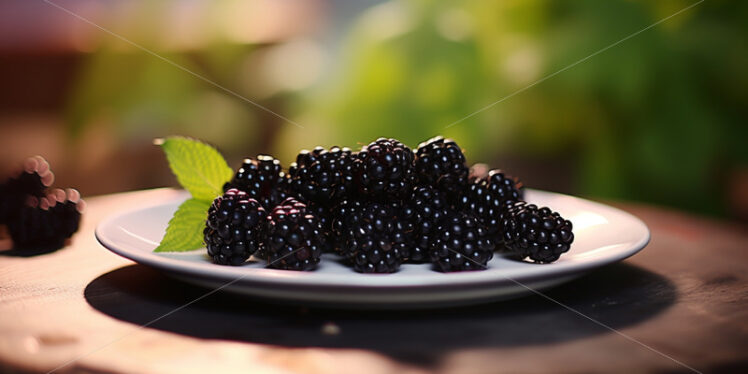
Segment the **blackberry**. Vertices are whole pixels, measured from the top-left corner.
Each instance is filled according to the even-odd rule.
[[[271,209],[289,196],[288,189],[289,181],[288,177],[283,171],[279,161],[271,156],[263,155],[259,155],[255,158],[248,158],[244,160],[242,165],[238,170],[232,179],[223,186],[224,192],[230,189],[237,189],[246,192],[249,198],[259,201],[266,210]]]
[[[66,191],[55,189],[43,197],[29,195],[24,203],[8,222],[8,230],[15,248],[22,249],[54,250],[63,247],[66,241],[78,230],[81,215],[86,203],[80,199],[80,195],[77,191],[70,189]]]
[[[307,202],[325,206],[329,206],[349,196],[353,189],[353,182],[354,176],[353,169],[354,165],[352,151],[348,148],[342,148],[335,146],[328,151],[319,146],[312,151],[303,150],[298,154],[297,160],[289,169],[291,189]]]
[[[438,235],[437,228],[438,224],[447,214],[449,206],[447,199],[444,193],[431,186],[422,186],[420,187],[415,187],[407,202],[408,209],[403,211],[404,215],[411,220],[414,230],[408,258],[411,262],[420,262],[429,261],[429,249]]]
[[[275,207],[267,219],[267,226],[268,238],[264,254],[268,267],[287,270],[313,270],[319,262],[321,253],[325,245],[324,233],[319,219],[308,211],[306,205],[292,198],[288,198],[280,205]]]
[[[548,263],[556,261],[561,255],[569,250],[574,238],[572,230],[572,223],[547,207],[540,208],[536,205],[523,202],[519,202],[509,205],[502,223],[503,229],[503,244],[504,250],[521,259],[528,257],[535,262],[542,263]]]
[[[338,209],[342,214],[335,222],[336,230],[342,237],[342,253],[351,265],[355,271],[365,273],[391,273],[398,270],[405,257],[408,246],[408,227],[406,221],[397,216],[395,206],[375,202],[347,201]]]
[[[493,257],[494,243],[488,234],[475,217],[458,211],[451,211],[439,224],[437,228],[438,235],[431,248],[430,256],[436,270],[448,272],[471,270],[481,270],[485,269],[489,260]]]
[[[414,155],[410,148],[395,139],[380,138],[361,149],[355,157],[355,170],[359,191],[368,198],[387,200],[404,198],[410,191],[415,182]]]
[[[253,254],[261,248],[265,238],[264,226],[267,215],[265,210],[258,201],[250,197],[248,193],[233,188],[226,191],[223,195],[216,198],[209,209],[205,228],[203,232],[208,253],[215,264],[237,266],[242,264]]]
[[[418,178],[418,182],[423,185],[430,185],[435,186],[449,194],[456,195],[467,184],[469,171],[466,162],[465,156],[457,143],[452,140],[437,136],[419,145],[416,152],[415,167]]]
[[[457,208],[476,217],[493,240],[497,243],[502,240],[501,222],[504,209],[510,204],[523,199],[522,183],[499,170],[490,170],[484,178],[479,178],[474,180],[463,189],[455,204]]]
[[[34,156],[25,160],[22,167],[13,174],[10,179],[0,186],[0,224],[8,222],[12,214],[21,209],[26,201],[27,196],[33,196],[39,198],[44,197],[46,188],[50,186],[54,180],[54,176],[47,161],[42,156]]]

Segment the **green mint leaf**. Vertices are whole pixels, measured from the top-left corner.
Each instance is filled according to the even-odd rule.
[[[165,235],[160,244],[153,252],[183,252],[201,248],[204,246],[203,241],[203,229],[205,225],[208,210],[211,203],[193,198],[191,198],[181,204],[168,224]]]
[[[161,146],[165,153],[171,169],[181,186],[190,192],[193,198],[205,201],[211,201],[222,193],[223,184],[231,179],[233,172],[221,154],[214,148],[200,141],[183,137],[170,137],[165,139],[157,139],[155,143]]]

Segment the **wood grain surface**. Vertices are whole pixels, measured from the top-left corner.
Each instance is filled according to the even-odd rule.
[[[544,294],[626,335],[614,332],[539,296],[464,308],[401,312],[331,310],[272,305],[254,299],[218,293],[178,309],[209,291],[186,284],[111,254],[97,243],[93,234],[96,223],[113,213],[160,201],[174,195],[174,190],[162,189],[90,198],[83,225],[70,246],[51,253],[31,255],[12,251],[0,252],[0,372],[106,373],[485,373],[692,372],[748,372],[748,230],[744,227],[644,205],[616,204],[644,220],[652,231],[652,241],[644,251],[621,263],[604,267],[574,281],[548,291]]]

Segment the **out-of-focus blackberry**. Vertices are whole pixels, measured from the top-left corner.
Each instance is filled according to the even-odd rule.
[[[476,217],[495,242],[502,241],[501,223],[503,210],[510,204],[523,198],[522,183],[498,170],[492,170],[487,173],[486,177],[473,180],[463,189],[458,198],[455,205],[458,209]]]
[[[359,190],[367,198],[385,200],[400,199],[406,197],[415,182],[414,154],[410,148],[395,139],[380,138],[364,147],[357,154],[355,160],[355,171]]]
[[[44,197],[46,189],[54,182],[54,176],[47,161],[42,156],[34,156],[25,160],[21,168],[15,171],[7,181],[0,186],[0,224],[6,223],[12,214],[22,208],[28,196],[33,196],[39,198]]]
[[[439,222],[446,217],[449,206],[446,196],[442,191],[430,186],[415,187],[406,203],[407,209],[403,210],[404,219],[410,219],[414,228],[409,252],[408,261],[419,263],[429,261],[429,251],[431,246],[436,239],[438,235],[437,227]]]
[[[437,228],[438,236],[431,248],[430,256],[436,270],[448,272],[471,270],[484,270],[488,262],[492,257],[495,246],[493,241],[475,217],[458,211],[450,211],[446,217],[440,222]]]
[[[248,158],[244,160],[242,165],[238,170],[232,179],[223,186],[224,191],[234,188],[246,192],[250,198],[259,201],[266,210],[271,209],[289,196],[288,190],[289,184],[288,176],[283,172],[282,167],[279,161],[271,156],[265,155],[259,155],[255,158]]]
[[[408,248],[408,237],[411,233],[405,221],[397,216],[397,212],[391,205],[374,202],[346,201],[339,208],[340,216],[336,217],[335,228],[341,237],[342,253],[348,260],[355,271],[365,273],[391,273],[397,271],[404,259],[405,252]]]
[[[291,180],[291,189],[306,202],[325,206],[329,206],[349,196],[353,191],[354,174],[353,169],[354,165],[352,151],[348,148],[341,148],[336,146],[326,150],[318,146],[312,151],[303,150],[299,154],[296,161],[289,169]]]
[[[65,191],[56,189],[49,192],[46,196],[40,197],[28,195],[24,203],[8,222],[8,229],[15,249],[25,249],[52,250],[62,248],[66,241],[78,230],[81,214],[85,207],[85,202],[80,198],[80,194],[75,190],[69,189]]]
[[[253,254],[261,248],[265,240],[265,224],[267,215],[265,210],[259,202],[251,197],[245,192],[233,188],[226,191],[223,196],[216,197],[209,209],[204,234],[204,239],[209,255],[216,264],[237,266],[242,264]]]
[[[467,184],[468,178],[468,170],[465,157],[459,146],[451,139],[446,139],[440,136],[437,136],[419,145],[416,152],[415,167],[420,185],[430,185],[435,186],[449,194],[456,195]]]
[[[502,223],[503,229],[503,249],[510,254],[522,259],[528,257],[535,262],[548,263],[556,261],[561,255],[569,250],[574,238],[572,230],[572,223],[547,207],[540,208],[535,205],[524,202],[519,202],[509,205]]]
[[[275,207],[267,219],[267,225],[268,239],[263,253],[268,267],[287,270],[313,270],[320,261],[320,256],[325,245],[324,233],[319,219],[310,212],[304,204],[292,198],[288,198],[281,204]]]

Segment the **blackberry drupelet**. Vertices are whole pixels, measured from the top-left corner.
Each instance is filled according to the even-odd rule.
[[[450,211],[446,217],[440,222],[437,228],[438,236],[431,247],[430,256],[436,270],[444,272],[450,272],[472,270],[484,270],[488,262],[492,257],[495,246],[493,241],[485,230],[475,217],[458,211]]]
[[[414,155],[410,148],[395,139],[380,138],[364,147],[356,154],[355,163],[356,182],[360,193],[367,198],[385,201],[400,199],[407,196],[415,182]]]
[[[393,204],[383,204],[375,202],[346,201],[339,208],[340,216],[336,216],[335,229],[341,237],[342,248],[341,253],[349,262],[355,271],[365,273],[391,273],[397,271],[407,255],[409,227],[406,221],[397,216],[397,212]]]
[[[503,250],[521,259],[528,257],[535,262],[542,263],[548,263],[556,261],[561,255],[569,250],[574,238],[572,230],[572,223],[547,207],[540,208],[535,205],[524,202],[519,202],[509,205],[502,223],[503,229]]]
[[[246,192],[231,188],[227,190],[223,195],[216,198],[209,209],[205,228],[203,232],[205,242],[209,255],[216,264],[237,266],[242,264],[253,254],[261,248],[265,240],[265,223],[267,215],[265,210],[259,202],[251,197]]]
[[[223,187],[224,191],[231,189],[237,189],[246,192],[250,198],[259,201],[266,210],[271,209],[289,196],[288,191],[289,181],[288,177],[283,171],[279,160],[267,155],[259,155],[255,158],[248,158],[243,161],[243,165],[238,170],[230,182],[227,182]]]
[[[446,217],[449,208],[449,204],[445,195],[442,191],[430,186],[423,186],[419,187],[415,187],[407,202],[408,209],[403,211],[406,219],[410,219],[414,229],[408,259],[408,261],[417,263],[429,261],[429,250],[438,235],[437,227],[439,222]]]
[[[8,223],[8,230],[13,242],[14,248],[21,249],[54,250],[63,247],[66,241],[78,230],[81,215],[86,203],[80,199],[80,195],[77,191],[70,189],[66,191],[55,189],[44,197],[28,196],[23,204]]]
[[[469,170],[467,166],[465,157],[459,146],[451,139],[446,139],[440,136],[437,136],[419,145],[416,152],[415,164],[415,168],[419,184],[435,186],[441,190],[451,195],[456,195],[467,183]]]
[[[349,148],[341,148],[336,146],[326,150],[318,146],[312,152],[305,150],[299,153],[297,160],[289,169],[291,181],[291,190],[297,194],[306,202],[326,206],[330,206],[343,199],[347,198],[353,192],[354,168],[354,156]]]
[[[264,251],[264,256],[268,267],[287,270],[313,270],[320,261],[320,256],[325,245],[324,233],[319,219],[308,211],[306,205],[292,198],[288,198],[282,204],[275,207],[267,219],[267,225],[268,239]]]
[[[484,178],[479,178],[472,181],[461,192],[455,204],[458,209],[476,217],[495,243],[502,241],[501,223],[503,210],[513,202],[521,200],[523,196],[522,183],[498,170],[490,170]]]

